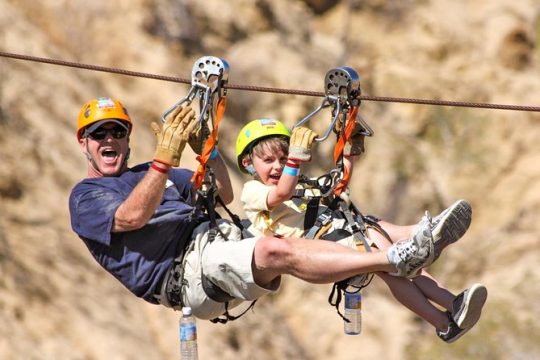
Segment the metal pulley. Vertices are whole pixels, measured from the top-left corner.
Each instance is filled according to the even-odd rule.
[[[294,127],[300,126],[309,120],[320,111],[324,108],[332,107],[332,120],[326,131],[322,137],[318,137],[314,140],[320,143],[329,137],[332,130],[336,129],[336,124],[339,120],[342,124],[337,128],[342,129],[347,119],[347,115],[351,107],[358,107],[360,104],[360,97],[361,93],[360,84],[360,78],[357,72],[353,69],[349,67],[340,67],[329,70],[326,74],[324,82],[325,96],[320,106],[296,123]],[[364,136],[372,136],[373,132],[367,123],[363,120],[361,116],[358,116],[357,120],[365,130]]]
[[[191,87],[188,94],[163,113],[161,118],[164,123],[166,118],[175,108],[185,103],[191,103],[196,96],[199,100],[200,112],[198,120],[200,126],[203,126],[209,119],[214,120],[215,116],[217,102],[222,98],[226,96],[226,90],[225,86],[228,82],[229,70],[229,64],[223,59],[212,56],[205,56],[196,60],[192,68],[191,77]]]

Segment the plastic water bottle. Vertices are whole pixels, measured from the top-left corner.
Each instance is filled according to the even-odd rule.
[[[348,292],[344,291],[344,317],[350,322],[344,321],[344,330],[345,334],[352,335],[357,335],[361,333],[362,319],[361,309],[362,301],[361,291],[355,292]]]
[[[179,329],[180,335],[180,344],[181,360],[198,360],[197,334],[196,323],[195,319],[192,314],[192,309],[189,307],[182,307],[182,316],[180,320],[180,325]]]

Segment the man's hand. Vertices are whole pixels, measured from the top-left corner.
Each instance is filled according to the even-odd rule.
[[[157,139],[157,145],[154,157],[154,160],[175,167],[179,165],[182,152],[187,142],[197,123],[195,120],[195,114],[193,110],[190,106],[183,107],[179,106],[170,114],[166,118],[166,120],[161,129],[155,121],[151,125]]]
[[[314,140],[318,137],[317,133],[307,128],[303,127],[298,127],[293,130],[291,135],[289,149],[289,159],[296,161],[300,161],[305,162],[311,160],[311,148]]]

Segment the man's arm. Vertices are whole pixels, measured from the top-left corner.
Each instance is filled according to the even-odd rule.
[[[171,166],[177,167],[180,162],[180,158],[189,136],[197,123],[194,116],[194,112],[189,106],[185,108],[179,107],[169,115],[161,128],[154,122],[152,126],[157,138],[157,145],[152,166],[123,203],[117,208],[114,218],[112,232],[124,232],[138,229],[144,226],[151,218],[161,201],[168,176],[168,172]]]
[[[138,229],[144,226],[151,218],[161,201],[165,189],[165,185],[167,178],[168,166],[154,161],[153,165],[164,168],[165,174],[150,167],[147,173],[134,189],[127,199],[120,205],[115,214],[112,232],[123,232]]]

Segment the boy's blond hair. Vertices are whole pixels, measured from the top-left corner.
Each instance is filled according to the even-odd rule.
[[[267,152],[278,153],[276,152],[280,151],[284,154],[288,154],[289,148],[289,139],[283,136],[270,136],[259,141],[244,155],[243,159],[249,158],[251,160],[253,155],[261,157]]]

